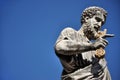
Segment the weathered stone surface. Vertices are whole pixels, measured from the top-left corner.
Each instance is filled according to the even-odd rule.
[[[106,19],[107,13],[104,9],[99,7],[94,6],[92,7],[86,8],[83,12],[81,21],[82,25],[79,31],[73,29],[69,27],[68,27],[64,29],[63,30],[57,40],[55,46],[55,50],[56,54],[60,60],[63,67],[63,71],[61,77],[62,80],[111,80],[111,78],[108,70],[107,67],[106,61],[104,56],[105,54],[105,48],[108,44],[108,41],[104,38],[106,37],[110,37],[114,36],[111,34],[107,34],[106,28],[104,31],[100,31],[101,26],[104,24]]]

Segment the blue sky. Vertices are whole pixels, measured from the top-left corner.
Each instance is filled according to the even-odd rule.
[[[108,29],[108,33],[112,33],[116,35],[115,36],[114,38],[108,38],[106,39],[110,42],[106,49],[106,57],[109,69],[113,80],[119,80],[120,78],[119,73],[120,75],[119,68],[120,68],[119,57],[120,57],[119,50],[120,44],[119,46],[120,34],[119,27],[120,19],[120,15],[119,17],[120,12],[119,5],[120,1],[118,0],[111,1],[109,0],[0,0],[0,80],[60,80],[60,76],[62,71],[62,67],[59,60],[55,54],[54,49],[54,45],[57,38],[62,29],[69,26],[77,30],[80,28],[80,17],[82,12],[86,7],[93,6],[98,6],[103,8],[107,10],[108,14],[106,22],[102,29],[106,28]]]

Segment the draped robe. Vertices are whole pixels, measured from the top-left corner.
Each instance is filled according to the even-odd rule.
[[[111,80],[111,78],[107,67],[107,63],[105,59],[106,58],[103,58],[99,59],[95,57],[95,50],[91,50],[84,52],[80,52],[76,51],[71,53],[72,52],[67,52],[59,53],[59,51],[55,51],[56,53],[56,54],[60,60],[63,67],[63,71],[61,75],[61,80]],[[76,42],[80,42],[82,44],[84,42],[91,43],[85,36],[80,33],[80,31],[77,31],[71,28],[65,28],[61,33],[56,42],[56,44],[58,43],[62,40],[72,40]]]

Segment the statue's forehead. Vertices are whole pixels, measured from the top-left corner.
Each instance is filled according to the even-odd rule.
[[[98,10],[94,16],[97,17],[101,18],[104,22],[104,18],[103,13],[102,13],[99,11]]]
[[[102,13],[99,11],[97,11],[95,15],[96,16],[101,17],[99,18],[104,18],[103,13]]]

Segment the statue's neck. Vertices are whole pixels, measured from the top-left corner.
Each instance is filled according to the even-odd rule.
[[[83,28],[83,26],[81,26],[81,27],[78,31],[78,33],[81,33],[79,34],[84,35]]]

